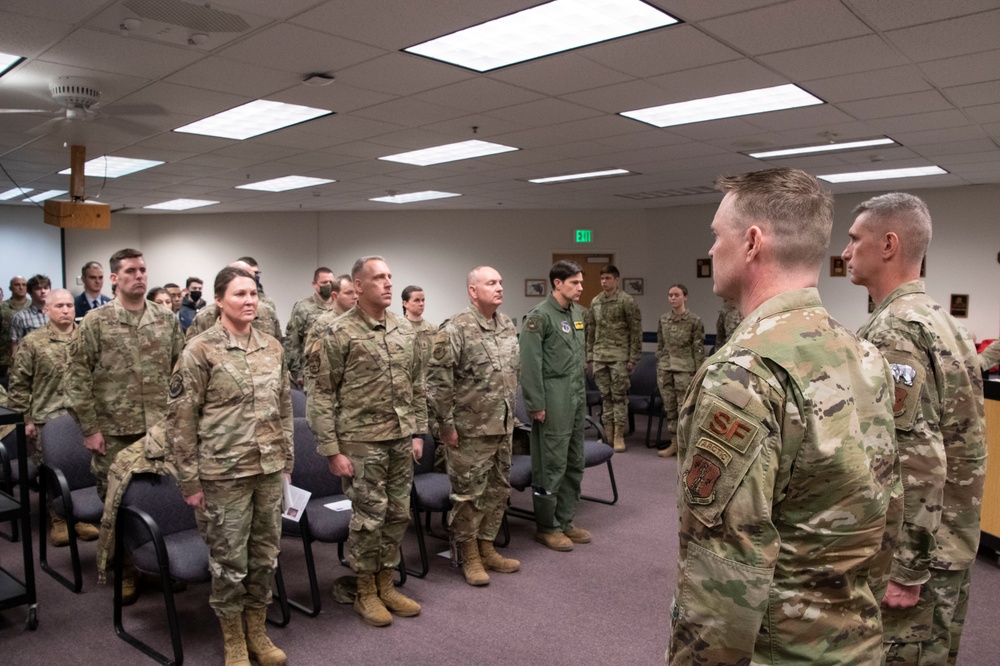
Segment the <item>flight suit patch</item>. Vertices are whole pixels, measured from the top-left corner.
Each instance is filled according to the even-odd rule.
[[[710,504],[715,500],[714,486],[721,476],[721,470],[718,465],[701,455],[697,453],[692,459],[690,468],[686,477],[686,487],[689,501],[694,504]]]
[[[182,377],[181,377],[180,373],[174,373],[171,378],[169,385],[169,397],[172,399],[176,399],[182,395],[184,386]]]
[[[534,331],[538,330],[539,326],[538,320],[534,317],[529,317],[524,325],[527,330]]]
[[[718,400],[713,400],[711,408],[707,411],[699,427],[713,438],[744,455],[750,444],[755,438],[761,427],[754,419],[731,409]]]
[[[571,328],[569,322],[567,321],[562,321],[560,325],[563,332],[568,334],[571,332]]]
[[[707,451],[715,456],[726,466],[728,466],[733,456],[722,446],[717,443],[713,440],[705,437],[703,437],[696,443],[696,447]]]
[[[574,321],[574,328],[577,330],[583,330],[584,328],[584,322],[582,321]]]
[[[897,430],[911,431],[914,426],[920,403],[920,397],[925,379],[924,370],[912,362],[912,355],[899,353],[893,349],[884,354],[889,362],[894,383],[893,403],[892,407]]]

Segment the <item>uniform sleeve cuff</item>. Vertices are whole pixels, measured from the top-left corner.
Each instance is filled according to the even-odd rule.
[[[897,562],[893,562],[890,578],[891,581],[901,585],[911,586],[916,585],[922,585],[930,580],[930,572],[927,570],[920,570],[910,569],[901,565]]]
[[[192,496],[203,491],[199,481],[195,481],[181,482],[180,485],[182,493],[185,498]]]
[[[317,446],[317,453],[323,456],[329,457],[339,455],[340,451],[338,442],[327,442],[329,443],[324,443]]]

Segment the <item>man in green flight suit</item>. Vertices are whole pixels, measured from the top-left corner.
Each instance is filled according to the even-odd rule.
[[[580,266],[570,261],[558,261],[551,267],[549,275],[552,293],[526,316],[521,336],[521,379],[524,401],[532,422],[531,443],[533,502],[537,529],[536,540],[552,550],[571,551],[574,543],[589,543],[592,537],[588,531],[574,526],[573,520],[579,499],[584,468],[585,362],[584,310],[577,304],[583,289],[583,274]]]

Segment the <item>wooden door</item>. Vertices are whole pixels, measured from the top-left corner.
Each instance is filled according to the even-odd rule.
[[[602,267],[614,263],[613,253],[578,253],[574,254],[564,253],[553,253],[552,258],[553,263],[563,260],[573,261],[582,267],[584,279],[583,291],[578,304],[589,308],[593,298],[601,292],[600,277],[600,271]]]

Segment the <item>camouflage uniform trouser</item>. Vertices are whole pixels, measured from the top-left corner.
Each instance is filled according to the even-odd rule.
[[[931,579],[921,587],[920,601],[911,609],[894,609],[882,608],[885,640],[883,660],[884,664],[915,666],[942,666],[956,663],[960,639],[966,615],[969,597],[971,570],[948,571],[931,569]]]
[[[450,497],[453,507],[449,515],[449,524],[455,543],[461,543],[474,539],[494,541],[500,528],[507,499],[510,494],[511,434],[476,437],[460,437],[458,447],[444,446],[446,453],[451,489]]]
[[[600,391],[602,399],[602,421],[606,424],[614,424],[616,430],[620,429],[624,434],[628,420],[628,392],[630,385],[630,380],[626,361],[593,361],[593,367],[594,379]]]
[[[92,452],[91,471],[95,478],[99,497],[102,503],[105,501],[108,485],[108,473],[118,453],[137,441],[145,435],[144,433],[133,435],[104,435],[105,451],[103,455]]]
[[[340,441],[340,452],[348,457],[353,466],[354,476],[342,478],[344,492],[353,504],[349,535],[346,545],[348,563],[356,574],[374,574],[381,570],[395,568],[400,562],[400,545],[409,523],[410,497],[413,475],[412,438],[370,443]]]
[[[261,609],[270,603],[273,579],[280,550],[282,487],[282,472],[223,480],[201,480],[206,506],[205,510],[194,510],[199,530],[210,551],[209,568],[212,578],[209,602],[218,617],[225,618],[241,614],[246,609]]]
[[[658,370],[657,375],[658,386],[663,402],[664,413],[667,419],[668,431],[672,436],[676,431],[678,420],[678,410],[683,401],[688,388],[694,376],[694,372],[663,370]]]

